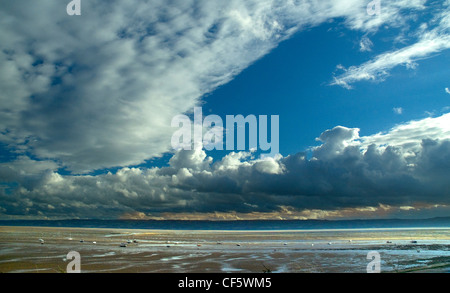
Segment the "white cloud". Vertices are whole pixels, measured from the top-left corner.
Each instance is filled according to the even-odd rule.
[[[402,107],[394,107],[393,110],[395,114],[402,115],[404,110],[403,109]]]
[[[445,88],[446,93],[450,94],[450,89],[449,88]]]
[[[352,66],[344,70],[344,73],[334,78],[331,84],[341,86],[350,90],[353,83],[361,81],[382,81],[389,75],[389,71],[395,67],[403,65],[409,68],[415,68],[419,60],[430,57],[434,54],[441,52],[450,48],[450,22],[448,16],[450,12],[450,5],[446,4],[444,10],[432,21],[439,23],[433,29],[423,25],[417,30],[418,37],[417,42],[403,48],[380,54],[373,59],[359,66]]]
[[[360,51],[363,52],[372,51],[373,44],[371,40],[366,36],[365,36],[361,39],[360,44]]]
[[[222,215],[255,213],[297,210],[305,217],[320,217],[335,208],[377,210],[379,203],[395,206],[414,206],[410,201],[449,205],[447,194],[441,190],[449,190],[448,179],[450,143],[449,115],[415,121],[395,127],[388,132],[360,138],[358,129],[340,126],[324,132],[319,138],[323,145],[313,149],[312,160],[304,153],[275,158],[255,159],[251,152],[231,153],[216,163],[201,150],[174,153],[167,168],[127,168],[168,151],[173,130],[170,121],[174,115],[192,110],[202,96],[228,81],[303,27],[315,26],[334,18],[342,19],[348,28],[367,34],[374,32],[382,25],[399,26],[405,22],[405,11],[423,10],[425,1],[384,1],[380,17],[369,17],[366,12],[367,0],[287,1],[266,0],[236,1],[174,1],[108,1],[95,0],[83,2],[83,17],[68,17],[65,12],[66,1],[41,0],[31,8],[27,1],[0,1],[0,139],[19,154],[15,161],[0,163],[0,188],[1,216],[41,216],[72,218],[81,217],[116,218],[124,214],[139,215],[174,213],[218,213]],[[346,87],[359,80],[384,78],[397,64],[410,64],[448,47],[448,35],[442,30],[449,22],[447,17],[441,17],[439,29],[424,30],[417,43],[396,51],[385,53],[359,67],[350,67],[334,82]],[[90,175],[61,175],[58,171],[61,166],[80,173],[113,166],[123,167],[114,174]]]
[[[52,159],[76,173],[82,173],[109,167],[135,165],[169,150],[172,131],[169,123],[174,115],[193,110],[204,94],[229,81],[237,74],[270,51],[301,28],[315,26],[334,18],[341,18],[349,28],[365,32],[374,31],[383,24],[396,25],[402,22],[401,11],[405,9],[422,9],[423,1],[385,1],[381,17],[371,17],[366,13],[367,0],[289,1],[264,0],[240,1],[187,1],[107,1],[91,0],[82,4],[83,17],[71,17],[66,14],[66,3],[44,0],[33,3],[33,10],[28,2],[8,0],[0,3],[0,105],[0,140],[13,148],[28,152],[39,158]]]
[[[360,66],[356,66],[348,68],[345,73],[335,78],[332,84],[348,87],[355,82],[367,80],[373,81],[385,79],[389,74],[389,70],[399,65],[403,65],[411,67],[415,67],[415,62],[420,59],[450,48],[450,35],[440,36],[434,33],[430,33],[423,36],[423,38],[418,42],[412,45],[399,50],[379,55],[375,59],[365,63]]]
[[[116,218],[137,215],[141,218],[151,217],[190,218],[217,217],[221,218],[282,217],[313,218],[376,214],[383,211],[401,211],[410,206],[420,210],[420,206],[450,206],[449,198],[444,191],[450,188],[448,180],[450,165],[450,113],[440,117],[423,119],[396,126],[388,132],[363,137],[359,137],[359,130],[340,126],[324,132],[320,137],[322,145],[312,150],[312,158],[308,160],[305,153],[274,158],[256,159],[249,152],[231,153],[215,163],[202,150],[180,151],[174,155],[168,167],[147,169],[141,168],[123,168],[115,173],[93,176],[58,175],[55,164],[36,161],[23,157],[12,163],[1,163],[0,176],[7,174],[10,185],[0,186],[1,217],[18,215],[74,218],[85,217]]]

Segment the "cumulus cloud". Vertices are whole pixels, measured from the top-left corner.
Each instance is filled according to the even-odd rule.
[[[400,11],[407,9],[423,9],[423,1],[385,1],[381,17],[371,17],[366,13],[367,0],[290,1],[260,0],[244,1],[195,0],[185,1],[104,1],[95,0],[83,2],[82,17],[71,17],[66,14],[66,2],[48,0],[30,1],[8,1],[0,3],[0,123],[0,141],[7,144],[10,149],[28,152],[41,159],[52,159],[68,170],[81,174],[104,168],[136,165],[170,150],[171,120],[175,115],[191,111],[203,95],[228,82],[237,74],[304,27],[314,26],[339,17],[349,28],[367,33],[385,24],[394,25],[402,22]]]
[[[324,132],[318,139],[322,144],[312,150],[310,159],[305,152],[282,157],[258,159],[250,152],[231,153],[220,160],[215,162],[201,150],[179,151],[171,158],[169,166],[158,168],[123,168],[115,173],[93,176],[59,175],[52,163],[35,161],[24,157],[11,164],[0,164],[0,174],[8,174],[7,184],[0,187],[1,212],[2,218],[23,215],[38,217],[62,217],[67,218],[86,217],[160,219],[248,219],[252,218],[291,219],[302,219],[368,217],[408,214],[436,209],[449,212],[450,200],[446,192],[450,187],[448,180],[450,165],[450,113],[436,118],[428,118],[399,125],[387,132],[361,137],[358,129],[339,126]]]
[[[382,26],[401,26],[409,16],[426,8],[422,0],[383,1],[381,14],[375,18],[366,13],[367,0],[286,1],[268,0],[235,1],[207,0],[104,1],[94,0],[83,2],[82,17],[69,17],[66,13],[67,2],[50,0],[28,1],[0,1],[0,143],[5,144],[16,155],[11,161],[0,163],[0,217],[99,218],[164,218],[187,215],[245,218],[252,217],[282,217],[315,218],[399,210],[409,211],[432,206],[446,207],[449,203],[448,190],[448,158],[450,150],[448,115],[411,122],[372,136],[360,137],[358,129],[339,126],[324,132],[317,140],[322,143],[311,152],[272,158],[256,158],[252,152],[231,153],[215,162],[202,149],[175,152],[165,168],[129,168],[170,150],[171,120],[175,115],[188,112],[201,102],[201,97],[228,81],[301,29],[322,24],[336,18],[348,28],[365,34],[374,33]],[[415,44],[399,50],[382,54],[361,66],[348,68],[334,83],[349,87],[358,80],[382,78],[397,64],[413,64],[416,60],[448,48],[449,19],[445,12],[436,20],[439,25],[423,31]],[[98,175],[87,175],[90,171],[119,166],[118,172]],[[73,175],[62,175],[61,168],[72,171]]]
[[[405,152],[412,153],[416,153],[420,150],[422,141],[424,139],[438,140],[443,139],[444,140],[450,138],[450,114],[449,113],[433,118],[431,117],[420,120],[414,120],[407,123],[401,124],[394,127],[388,131],[375,134],[370,136],[362,137],[362,145],[364,149],[367,149],[369,145],[373,144],[381,148],[388,146],[392,146],[403,149]]]
[[[450,89],[449,88],[445,88],[446,93],[450,94]]]

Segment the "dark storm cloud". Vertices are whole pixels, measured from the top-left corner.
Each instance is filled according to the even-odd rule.
[[[298,31],[338,17],[347,28],[366,34],[386,25],[399,26],[424,7],[424,1],[383,1],[383,14],[375,18],[366,15],[367,0],[287,1],[270,0],[228,1],[217,0],[143,1],[83,1],[83,16],[79,18],[66,15],[67,2],[50,0],[28,1],[2,0],[0,7],[0,141],[13,155],[9,161],[0,163],[0,217],[115,218],[125,214],[145,217],[152,214],[177,213],[267,213],[274,217],[279,210],[289,214],[297,210],[353,208],[371,211],[370,206],[403,205],[408,209],[417,203],[435,205],[449,204],[448,161],[450,130],[449,115],[399,125],[387,133],[360,138],[357,129],[338,127],[324,132],[319,138],[323,145],[314,149],[311,160],[304,153],[263,160],[253,158],[251,153],[233,153],[214,163],[202,150],[174,153],[168,168],[129,168],[168,151],[173,130],[170,121],[177,114],[188,112],[201,103],[201,97],[225,83]],[[335,80],[337,84],[346,86],[392,68],[446,48],[448,39],[442,32],[448,23],[445,11],[440,11],[439,26],[406,50],[408,58],[400,59],[402,51],[379,55],[374,61],[349,69]],[[87,176],[91,171],[111,167],[122,168],[114,174]],[[416,54],[421,45],[433,42],[433,35],[439,43],[423,54]],[[74,175],[60,175],[60,167],[70,171]],[[307,211],[303,216],[310,216],[321,211]]]
[[[1,197],[3,215],[41,215],[57,217],[119,217],[124,214],[140,213],[144,215],[167,213],[274,213],[285,207],[296,211],[311,210],[361,209],[365,207],[390,206],[404,207],[408,210],[420,205],[450,206],[449,160],[450,156],[450,141],[448,137],[437,138],[433,132],[426,130],[441,127],[441,133],[446,134],[450,113],[440,117],[412,122],[407,125],[399,125],[388,133],[367,137],[359,137],[357,129],[338,127],[324,132],[319,138],[322,144],[314,149],[309,160],[304,152],[284,157],[256,159],[248,152],[233,153],[214,163],[203,150],[181,151],[172,156],[169,167],[147,169],[131,168],[120,169],[117,173],[93,176],[61,176],[55,170],[55,164],[33,161],[27,158],[0,165],[0,173],[7,182],[14,182],[15,186],[3,186]],[[422,132],[423,137],[407,144],[408,147],[395,145],[396,138],[406,135],[406,129],[412,133]],[[392,139],[393,145],[381,144],[382,137]]]

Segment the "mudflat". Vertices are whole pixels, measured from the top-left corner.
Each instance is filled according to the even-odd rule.
[[[369,262],[367,256],[370,251],[377,251],[381,256],[381,272],[450,272],[450,229],[445,228],[409,229],[316,230],[242,231],[157,230],[76,228],[34,227],[0,227],[0,273],[65,273],[71,260],[66,257],[71,250],[80,253],[81,273],[219,273],[224,272],[243,273],[282,272],[331,273],[343,272],[354,273],[365,273]]]

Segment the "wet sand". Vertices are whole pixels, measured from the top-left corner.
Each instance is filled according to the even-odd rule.
[[[81,273],[261,273],[265,271],[297,273],[365,273],[368,262],[366,254],[370,251],[379,251],[381,258],[381,272],[450,272],[450,229],[329,230],[305,231],[186,231],[62,228],[26,227],[0,227],[0,273],[64,273],[69,262],[66,257],[70,251],[78,251],[81,256]],[[128,247],[120,247],[120,243],[126,243]],[[44,244],[39,243],[39,239],[44,239]]]

